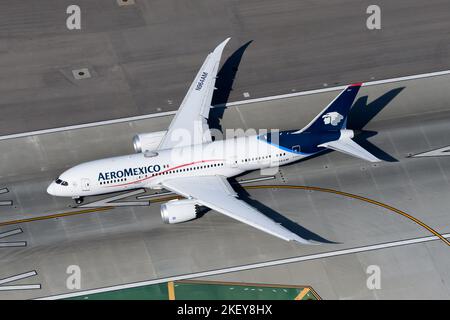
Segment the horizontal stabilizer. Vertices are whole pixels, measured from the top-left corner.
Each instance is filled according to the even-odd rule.
[[[324,143],[319,145],[319,147],[324,147],[354,156],[370,162],[377,162],[382,161],[377,158],[350,138],[346,137],[346,138],[341,139]]]

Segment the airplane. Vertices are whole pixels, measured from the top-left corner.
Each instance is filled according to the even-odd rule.
[[[214,139],[207,123],[218,70],[223,50],[230,37],[217,46],[207,57],[197,74],[172,121],[167,131],[138,134],[133,138],[133,145],[136,153],[86,162],[75,166],[67,170],[48,186],[47,192],[54,196],[71,197],[80,205],[84,197],[141,188],[169,190],[184,198],[169,201],[161,205],[161,216],[164,223],[173,224],[189,221],[196,218],[200,207],[207,207],[286,241],[294,241],[301,244],[315,244],[311,241],[303,238],[268,217],[239,198],[227,179],[241,174],[247,171],[282,166],[312,156],[329,149],[341,152],[372,162],[381,161],[353,140],[354,131],[346,127],[348,114],[362,83],[349,85],[320,113],[306,126],[302,130],[279,131],[253,135],[247,135],[219,140]]]

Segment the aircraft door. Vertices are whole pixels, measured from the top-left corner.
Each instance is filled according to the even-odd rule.
[[[81,181],[82,191],[90,191],[90,180],[86,178],[82,178]]]

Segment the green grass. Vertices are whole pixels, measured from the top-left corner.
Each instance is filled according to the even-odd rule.
[[[70,298],[67,300],[168,300],[168,288],[166,283],[161,283],[163,284],[158,284],[126,289],[119,290],[93,294],[89,295]]]
[[[206,284],[175,283],[175,296],[177,300],[191,299],[192,300],[265,300],[293,300],[300,292],[303,288],[290,288],[268,287],[264,287],[244,285]]]
[[[300,287],[271,287],[254,285],[242,284],[201,283],[175,282],[174,286],[175,290],[175,299],[178,300],[275,300],[294,300],[304,288]],[[168,300],[168,287],[167,283],[158,284],[93,294],[71,298],[68,300]],[[310,290],[303,298],[303,300],[317,300]]]

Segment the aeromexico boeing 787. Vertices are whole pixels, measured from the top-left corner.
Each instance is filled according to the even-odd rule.
[[[138,153],[86,162],[75,166],[62,173],[47,189],[48,193],[55,196],[71,197],[81,204],[83,197],[140,188],[160,189],[164,188],[184,197],[185,199],[169,201],[161,206],[161,213],[163,221],[170,224],[183,222],[196,218],[200,206],[204,206],[287,241],[296,241],[303,244],[310,244],[308,240],[302,238],[266,216],[239,198],[229,183],[227,179],[249,170],[264,169],[288,164],[329,149],[335,150],[373,162],[380,160],[352,140],[354,134],[352,130],[346,127],[348,113],[361,86],[360,83],[348,86],[318,115],[305,127],[300,130],[274,132],[216,140],[212,138],[207,122],[221,56],[228,39],[220,44],[207,57],[189,89],[167,131],[139,134],[134,137],[134,149]]]

